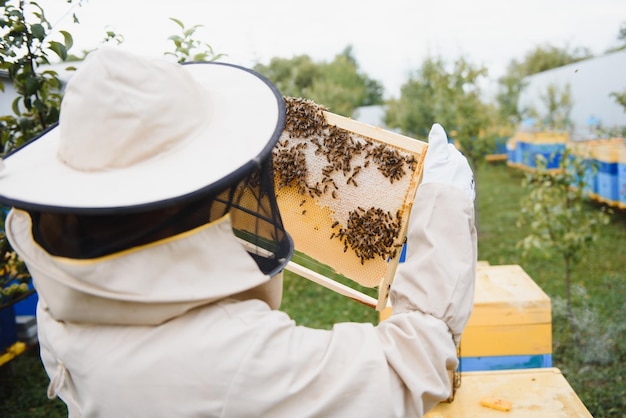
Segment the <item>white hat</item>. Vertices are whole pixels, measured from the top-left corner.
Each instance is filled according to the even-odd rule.
[[[108,213],[167,205],[180,199],[220,190],[227,183],[256,167],[269,156],[284,127],[285,117],[284,102],[278,90],[263,77],[250,70],[229,64],[211,63],[176,64],[162,59],[148,59],[112,47],[92,52],[67,85],[62,103],[59,124],[5,158],[5,167],[0,172],[0,202],[25,209],[79,213]]]

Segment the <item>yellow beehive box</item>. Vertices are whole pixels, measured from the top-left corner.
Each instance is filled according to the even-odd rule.
[[[464,362],[470,364],[469,358],[500,357],[539,356],[548,357],[548,364],[551,365],[552,341],[552,323],[550,298],[519,265],[490,265],[486,261],[478,262],[473,311],[461,339],[461,370],[469,370],[463,367]],[[381,312],[380,320],[388,319],[392,312],[392,307]]]
[[[461,357],[468,357],[538,355],[545,355],[551,353],[552,340],[551,309],[550,299],[545,293],[519,265],[508,265],[486,266],[482,265],[477,270],[474,305],[473,311],[461,339]]]
[[[456,392],[454,400],[450,403],[440,403],[425,415],[426,418],[488,418],[492,417],[523,418],[533,417],[542,418],[566,418],[575,417],[580,418],[593,417],[558,369],[554,368],[535,369],[496,371],[468,372],[461,373],[462,384]]]

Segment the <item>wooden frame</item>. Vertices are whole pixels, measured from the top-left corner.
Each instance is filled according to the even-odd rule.
[[[328,274],[316,271],[295,258],[286,266],[287,270],[336,292],[380,311],[387,306],[389,293],[406,235],[408,218],[422,173],[427,143],[334,114],[307,100],[287,98],[287,124],[274,153],[277,200],[285,227],[294,240],[295,249],[349,280],[348,284],[340,283]],[[352,282],[379,290],[377,299],[351,287]],[[344,148],[336,149],[338,142]]]

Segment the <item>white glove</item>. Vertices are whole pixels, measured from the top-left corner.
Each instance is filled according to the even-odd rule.
[[[429,145],[427,151],[424,162],[424,168],[422,184],[433,183],[443,183],[452,185],[462,190],[473,201],[475,197],[474,176],[467,160],[456,148],[453,144],[449,144],[446,134],[443,128],[440,124],[434,123],[431,129],[428,140]]]

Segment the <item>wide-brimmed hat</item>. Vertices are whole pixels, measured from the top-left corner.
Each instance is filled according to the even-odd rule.
[[[4,159],[4,167],[0,172],[0,202],[20,208],[41,211],[80,213],[119,213],[166,205],[198,195],[217,191],[268,158],[284,127],[285,116],[283,99],[277,89],[262,76],[246,68],[223,63],[196,63],[182,65],[162,59],[150,59],[115,48],[106,48],[91,53],[66,85],[59,124]]]

